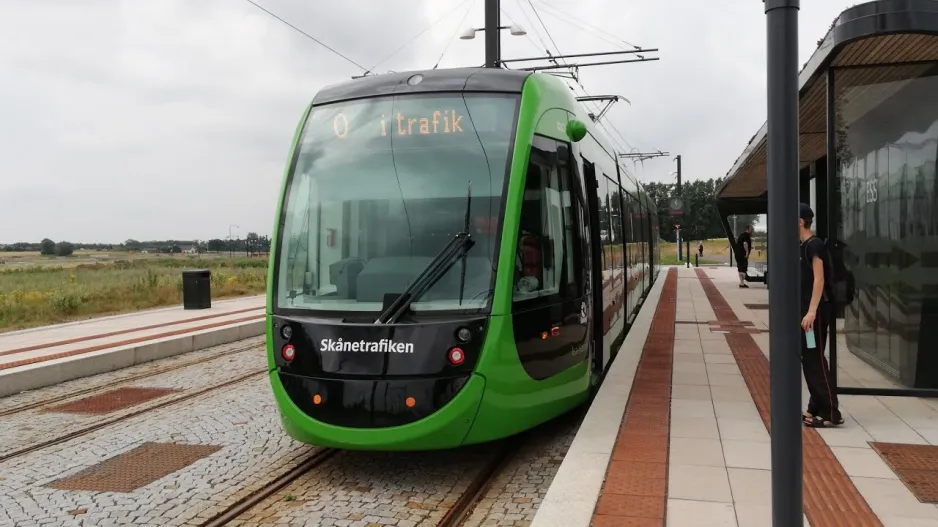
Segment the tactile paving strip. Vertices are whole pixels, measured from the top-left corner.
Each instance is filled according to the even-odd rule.
[[[209,445],[192,445],[148,442],[134,449],[81,471],[71,476],[50,483],[48,487],[63,490],[107,492],[131,492],[183,468],[221,449],[221,446]]]
[[[180,391],[176,389],[160,388],[148,388],[124,387],[45,409],[43,412],[91,414],[104,414],[123,409]]]
[[[938,503],[938,446],[930,445],[899,444],[893,443],[869,442],[873,448],[904,483],[920,502],[929,503]]]
[[[803,492],[805,513],[812,527],[882,527],[883,525],[859,492],[817,430],[803,427]],[[726,339],[738,365],[767,430],[771,433],[769,382],[769,361],[749,334],[727,334]],[[737,316],[707,275],[701,270],[695,270],[714,312],[719,320],[727,322],[739,322]]]
[[[669,436],[671,376],[675,330],[677,283],[677,269],[670,269],[665,279],[661,295],[642,354],[632,387],[624,418],[608,468],[600,497],[591,524],[595,527],[616,526],[664,527],[665,523]]]

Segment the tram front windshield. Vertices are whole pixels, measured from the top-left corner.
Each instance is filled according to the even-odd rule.
[[[335,311],[381,312],[386,297],[402,294],[456,234],[465,230],[468,208],[468,230],[475,244],[425,294],[410,306],[413,311],[483,310],[490,302],[502,195],[509,162],[518,96],[467,94],[426,94],[377,98],[314,107],[303,130],[284,205],[276,276],[277,308]]]

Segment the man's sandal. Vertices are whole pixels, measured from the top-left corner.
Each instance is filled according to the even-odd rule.
[[[808,427],[817,428],[829,428],[838,426],[844,424],[844,419],[840,419],[836,421],[829,421],[819,416],[813,416],[809,418],[806,417],[804,421],[804,425]]]

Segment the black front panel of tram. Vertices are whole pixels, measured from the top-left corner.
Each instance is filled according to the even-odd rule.
[[[338,426],[357,428],[378,428],[404,425],[429,416],[447,404],[461,390],[470,377],[394,380],[356,380],[318,379],[281,373],[280,378],[289,397],[304,413],[321,422]]]
[[[471,373],[480,356],[485,335],[486,318],[413,324],[385,325],[313,321],[288,317],[274,317],[274,351],[276,366],[284,373],[302,376],[334,378],[368,378],[429,376],[440,377],[453,377]],[[291,361],[285,360],[282,351],[287,343],[295,347],[295,358]],[[462,353],[461,363],[455,365],[450,359],[450,350],[458,347]],[[456,334],[464,328],[469,330],[469,341],[461,341]],[[284,338],[282,327],[288,324],[293,334],[289,340]]]
[[[480,356],[484,341],[487,318],[385,325],[275,316],[273,328],[274,359],[287,394],[295,404],[312,418],[332,425],[362,428],[373,428],[403,425],[426,417],[448,403],[467,382]],[[283,353],[286,346],[292,346],[289,353]]]

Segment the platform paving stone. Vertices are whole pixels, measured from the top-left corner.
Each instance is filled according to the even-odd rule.
[[[102,414],[89,414],[54,411],[64,409],[63,405],[98,395],[88,394],[64,401],[55,402],[49,407],[42,407],[0,417],[0,456],[13,452],[40,442],[81,430],[89,426],[147,408],[185,395],[189,392],[207,388],[257,371],[263,371],[267,362],[263,346],[258,346],[226,357],[218,355],[225,352],[224,346],[205,362],[134,381],[124,386],[144,388],[161,388],[174,389],[179,391],[138,404]]]
[[[881,522],[817,430],[803,427],[802,432],[804,454],[804,503],[805,515],[813,527],[848,525],[852,527],[883,527]],[[766,429],[771,433],[769,382],[769,362],[750,334],[732,333],[725,336],[740,371]],[[704,271],[699,269],[695,271],[717,318],[723,322],[739,322],[738,317],[726,300]],[[735,452],[731,449],[725,449],[726,454],[746,455],[742,450]],[[768,470],[771,466],[759,467]]]
[[[200,524],[306,459],[316,448],[293,441],[281,429],[268,378],[259,377],[168,407],[157,409],[66,442],[0,463],[0,525],[27,525],[31,522],[58,525],[100,525],[119,524],[175,526]],[[222,447],[185,467],[131,492],[100,492],[60,490],[50,487],[52,483],[134,449],[148,442]]]
[[[593,523],[596,527],[607,526],[664,526],[668,477],[669,432],[673,354],[675,345],[678,274],[676,269],[669,269],[661,279],[665,280],[659,302],[642,353],[613,453],[608,465],[605,480],[594,512]],[[679,326],[689,338],[698,330],[692,326]]]

